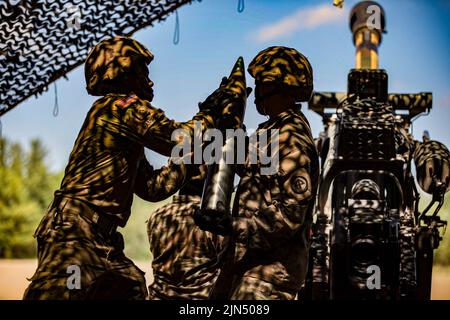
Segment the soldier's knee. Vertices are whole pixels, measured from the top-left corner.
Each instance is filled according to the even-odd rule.
[[[86,299],[91,300],[145,300],[147,296],[147,291],[144,277],[141,281],[124,276],[113,271],[105,271],[102,275],[95,279],[87,289],[86,294]]]

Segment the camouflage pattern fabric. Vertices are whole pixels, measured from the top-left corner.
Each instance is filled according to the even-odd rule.
[[[134,266],[122,253],[123,245],[115,231],[118,226],[124,227],[129,217],[134,193],[146,201],[159,201],[168,197],[180,189],[190,175],[189,168],[181,162],[155,171],[144,156],[144,146],[163,155],[170,156],[173,146],[183,142],[184,136],[178,137],[176,141],[172,141],[172,133],[178,128],[193,137],[196,120],[200,123],[203,130],[216,127],[216,111],[207,103],[202,104],[202,109],[189,122],[179,123],[167,118],[162,110],[149,104],[153,96],[152,83],[148,77],[147,65],[154,57],[141,43],[130,38],[116,37],[98,43],[86,60],[85,72],[88,92],[104,96],[95,102],[88,113],[71,153],[60,188],[55,193],[55,198],[49,212],[46,217],[37,229],[39,265],[25,298],[36,299],[59,296],[64,299],[79,298],[107,297],[104,287],[121,281],[111,279],[117,276],[116,269],[123,270],[145,288],[145,281],[142,275],[134,277]],[[61,276],[69,262],[97,272],[87,271],[83,284],[82,294],[72,295],[61,289]],[[146,297],[143,289],[139,295],[128,296],[121,288],[123,294],[117,298]],[[120,258],[113,265],[109,259],[111,253]],[[91,287],[96,294],[88,295],[86,291]],[[213,101],[220,88],[209,97]],[[66,219],[70,221],[68,228],[64,228]],[[61,226],[57,225],[58,218],[62,219]],[[104,261],[104,252],[108,253]]]
[[[445,145],[437,141],[430,140],[422,143],[416,142],[413,156],[415,163],[418,183],[423,190],[428,193],[433,193],[433,175],[442,182],[447,183],[446,191],[450,191],[450,153]],[[432,173],[430,176],[430,169]]]
[[[427,161],[431,159],[437,159],[446,162],[450,162],[450,153],[445,145],[437,141],[432,140],[422,143],[418,142],[415,149],[414,154],[414,158],[417,168],[421,166]]]
[[[253,59],[248,68],[248,72],[254,77],[257,82],[277,82],[291,87],[295,87],[299,101],[308,101],[311,96],[313,87],[313,74],[312,67],[307,58],[295,49],[281,46],[273,46],[262,51]]]
[[[186,168],[183,164],[173,165],[156,170],[149,164],[144,155],[144,146],[168,156],[175,143],[170,140],[172,131],[181,127],[192,133],[195,120],[201,121],[208,127],[213,127],[213,120],[204,112],[199,112],[192,120],[185,123],[178,123],[167,118],[162,110],[154,108],[149,102],[134,95],[124,95],[110,94],[96,101],[88,114],[73,148],[60,189],[55,192],[55,198],[64,197],[79,200],[101,216],[106,216],[117,225],[124,227],[130,215],[130,210],[134,193],[146,201],[159,201],[172,195],[184,184],[187,173]],[[45,219],[38,228],[36,235],[40,244],[38,249],[39,261],[38,269],[25,298],[53,298],[60,289],[61,274],[66,273],[65,266],[69,263],[89,266],[101,273],[113,270],[110,264],[102,262],[102,253],[109,251],[121,251],[120,246],[114,245],[105,249],[103,243],[97,244],[99,235],[95,232],[85,231],[83,238],[77,235],[79,226],[58,229]],[[121,253],[124,264],[117,263],[120,269],[132,263]],[[47,240],[47,234],[59,233],[55,240]],[[73,215],[80,212],[81,208],[69,208]],[[64,294],[62,298],[73,298],[81,295]],[[65,263],[58,267],[59,263],[53,266],[54,262],[59,260]],[[40,295],[36,292],[44,292],[42,288],[48,289],[48,293]],[[95,276],[88,276],[85,281],[89,282]],[[76,221],[85,221],[78,217]],[[108,243],[114,240],[107,238]],[[49,276],[55,272],[54,278]],[[88,243],[90,248],[83,244]]]
[[[94,226],[79,215],[79,208],[66,207],[62,212],[53,207],[47,212],[35,234],[38,241],[38,267],[24,295],[24,299],[40,300],[97,299],[145,299],[147,292],[145,284],[144,272],[137,268],[130,259],[126,258],[123,252],[123,237],[117,232],[108,238],[102,236]],[[69,287],[71,273],[70,269],[74,266],[80,267],[80,288]]]
[[[117,85],[117,81],[126,82],[125,75],[139,76],[143,76],[148,74],[147,66],[154,58],[153,54],[144,46],[134,39],[120,36],[116,36],[102,41],[93,48],[86,59],[85,68],[85,75],[88,93],[92,95],[105,95],[109,93],[117,93],[121,87]],[[151,85],[147,87],[151,89]]]
[[[73,148],[60,189],[54,194],[67,196],[85,201],[97,211],[107,215],[123,227],[128,219],[134,193],[145,200],[156,202],[166,198],[176,192],[184,183],[186,169],[184,165],[166,167],[155,171],[145,158],[144,153],[144,146],[161,154],[168,156],[177,142],[171,141],[171,135],[174,130],[181,128],[193,135],[194,121],[201,121],[205,126],[210,128],[214,126],[213,118],[205,112],[200,112],[190,121],[183,123],[179,123],[167,118],[162,110],[154,107],[147,101],[134,96],[110,94],[95,102],[88,114]]]
[[[414,153],[414,157],[416,166],[419,167],[431,159],[436,159],[441,161],[450,163],[450,153],[445,145],[437,141],[431,140],[423,143],[417,142],[416,147]]]
[[[239,282],[238,286],[235,289],[231,296],[230,300],[294,300],[296,296],[297,292],[280,287],[269,282],[263,281],[263,280],[251,277],[243,277]]]
[[[431,109],[432,99],[432,94],[428,92],[421,92],[423,93],[411,94],[404,94],[394,93],[388,94],[388,99],[387,103],[392,106],[396,110],[408,110],[409,114],[400,114],[400,116],[409,122],[415,116],[430,109]],[[307,107],[312,110],[325,117],[325,119],[330,117],[333,113],[325,112],[325,108],[329,109],[338,108],[341,103],[347,98],[347,92],[321,92],[315,91],[312,96]]]
[[[279,152],[280,165],[277,175],[260,175],[260,166],[246,163],[235,198],[232,241],[229,246],[222,270],[212,295],[214,299],[230,298],[231,294],[236,297],[240,296],[239,290],[247,292],[246,285],[242,281],[247,278],[253,278],[272,284],[277,288],[282,288],[287,292],[299,292],[305,278],[308,254],[308,246],[314,201],[318,183],[319,169],[318,158],[308,122],[300,110],[290,109],[260,125],[258,130],[280,129]]]
[[[194,224],[193,214],[200,206],[200,196],[175,195],[171,203],[160,208],[151,215],[148,222],[148,234],[153,260],[152,265],[154,277],[154,281],[149,287],[149,298],[154,300],[165,299],[207,299],[219,272],[217,258],[222,250],[223,238],[202,230]]]

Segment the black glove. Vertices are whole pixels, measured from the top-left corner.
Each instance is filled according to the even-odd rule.
[[[194,212],[194,220],[197,226],[204,231],[209,231],[215,234],[226,236],[230,234],[232,230],[232,217],[228,214],[221,214],[217,212],[203,212],[203,214],[199,208]]]
[[[235,114],[229,112],[225,114],[222,113],[217,122],[218,128],[222,130],[226,129],[237,128],[241,125],[244,125],[241,123],[243,119],[239,120]],[[223,109],[227,107],[230,103],[236,102],[240,104],[241,103],[236,101],[237,97],[231,94],[225,94],[220,97],[221,99],[219,109]],[[246,93],[247,97],[251,94],[252,90],[251,86],[246,88]]]
[[[226,94],[222,91],[222,88],[227,85],[228,81],[229,81],[227,77],[223,77],[220,84],[218,88],[206,98],[204,102],[199,102],[198,105],[200,111],[209,111],[217,106],[222,103],[222,99],[224,98]]]
[[[226,76],[222,77],[221,84],[220,82],[220,87],[225,86],[227,85],[229,81],[228,77],[224,77]]]

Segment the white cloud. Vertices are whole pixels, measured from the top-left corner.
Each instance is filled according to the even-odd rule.
[[[254,36],[257,42],[261,43],[289,36],[290,35],[301,30],[312,29],[317,27],[342,21],[347,19],[348,12],[344,10],[335,8],[330,4],[319,5],[300,9],[276,22],[263,26],[257,30]]]

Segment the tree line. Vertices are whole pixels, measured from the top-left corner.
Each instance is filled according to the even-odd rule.
[[[39,139],[33,139],[26,148],[17,142],[13,142],[3,137],[0,141],[0,258],[36,258],[36,242],[33,236],[34,232],[47,208],[52,200],[54,191],[59,187],[64,172],[53,172],[49,167],[47,160],[48,151]],[[124,234],[125,242],[125,252],[133,259],[145,260],[149,259],[150,255],[147,243],[146,227],[145,222],[153,211],[163,203],[149,203],[139,199],[135,199],[130,220],[125,228],[120,231]],[[450,265],[450,230],[447,230],[439,248],[435,253],[435,264]],[[445,205],[440,212],[447,221],[450,217],[450,195],[447,195]],[[423,201],[421,207],[426,205],[429,200],[429,196],[423,195]]]
[[[47,151],[40,140],[35,139],[30,142],[28,150],[24,148],[21,144],[12,142],[5,138],[0,138],[0,145],[0,258],[21,258],[34,257],[36,249],[33,233],[51,200],[53,192],[57,188],[62,173],[55,173],[50,171],[45,161]]]

